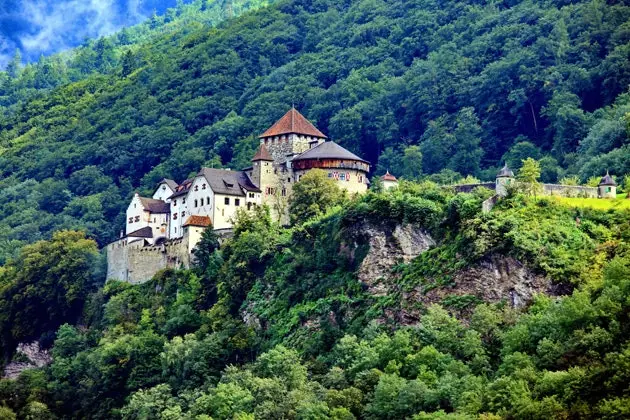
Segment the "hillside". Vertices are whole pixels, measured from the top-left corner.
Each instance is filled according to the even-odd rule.
[[[72,233],[57,234],[53,240],[26,247],[18,259],[2,269],[1,330],[5,340],[31,340],[65,322],[80,323],[62,325],[54,336],[46,333],[42,342],[53,341],[51,366],[25,372],[16,381],[0,380],[0,402],[3,415],[35,418],[214,419],[292,418],[299,419],[365,419],[623,418],[628,415],[628,314],[630,267],[630,214],[626,211],[599,211],[517,196],[505,200],[489,214],[480,213],[480,203],[489,194],[484,191],[455,195],[430,183],[404,184],[395,193],[370,193],[359,199],[341,201],[325,213],[288,229],[275,225],[263,207],[253,214],[241,213],[233,238],[217,250],[216,237],[208,232],[199,248],[200,263],[192,270],[164,270],[142,286],[110,281],[102,290],[89,282],[89,262],[95,245]],[[72,306],[72,295],[86,300],[82,313]],[[50,256],[40,265],[34,253]],[[44,290],[60,292],[47,298]]]
[[[251,12],[268,2],[194,2],[108,39],[88,43],[65,59],[55,57],[2,78],[3,111],[0,120],[0,186],[4,192],[0,202],[1,261],[25,244],[48,236],[62,228],[85,229],[102,245],[116,238],[123,223],[121,213],[134,190],[149,191],[162,176],[182,180],[202,166],[246,167],[256,144],[255,137],[294,104],[333,140],[373,162],[377,174],[388,169],[410,179],[432,174],[435,180],[448,182],[466,174],[489,180],[504,159],[516,170],[522,157],[531,156],[541,160],[545,183],[576,174],[583,182],[607,169],[620,177],[630,171],[628,144],[629,81],[627,24],[630,8],[622,2],[585,1],[565,2],[506,2],[500,3],[360,0],[343,2],[286,0]],[[246,12],[213,28],[221,18]]]

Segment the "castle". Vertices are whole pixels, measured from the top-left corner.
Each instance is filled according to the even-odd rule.
[[[329,139],[293,107],[279,120],[260,136],[260,144],[252,160],[252,166],[239,171],[224,169],[202,168],[194,177],[179,183],[165,178],[157,186],[151,198],[134,195],[126,212],[126,229],[120,239],[107,246],[107,278],[139,283],[150,279],[158,270],[170,267],[191,267],[192,253],[204,230],[210,225],[221,235],[229,235],[238,209],[251,210],[254,206],[267,205],[280,223],[288,220],[288,200],[292,193],[293,184],[312,169],[323,169],[341,188],[353,193],[363,194],[368,188],[369,163]],[[601,180],[598,187],[541,184],[541,194],[596,198],[616,198],[616,183],[608,173]],[[483,212],[489,212],[499,199],[507,195],[509,188],[517,183],[513,172],[505,165],[497,175],[495,182],[450,186],[457,192],[469,192],[479,187],[495,190],[495,195],[483,203]],[[388,172],[381,179],[384,191],[395,188],[399,181]]]
[[[353,193],[364,193],[368,187],[369,163],[330,140],[293,107],[279,120],[260,136],[260,144],[250,167],[239,171],[224,169],[203,168],[192,178],[179,183],[169,179],[163,179],[157,186],[151,198],[143,197],[136,193],[126,211],[126,229],[120,239],[106,247],[108,264],[107,278],[137,283],[149,280],[160,268],[190,266],[192,251],[200,239],[204,229],[210,225],[221,234],[229,232],[238,209],[251,209],[255,206],[267,204],[278,221],[287,221],[288,198],[292,195],[292,185],[311,169],[323,169],[341,188]]]

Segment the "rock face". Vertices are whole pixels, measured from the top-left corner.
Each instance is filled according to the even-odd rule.
[[[369,250],[360,265],[357,274],[359,280],[369,287],[370,293],[377,296],[387,294],[387,288],[385,280],[390,277],[392,268],[399,263],[407,263],[436,244],[434,239],[424,230],[416,226],[407,224],[408,225],[398,225],[394,228],[364,225],[360,228],[362,240],[367,242]]]
[[[529,303],[536,294],[543,293],[557,295],[563,293],[557,286],[552,284],[551,280],[534,272],[519,261],[511,257],[500,255],[491,255],[474,265],[461,270],[454,275],[454,285],[431,290],[425,294],[423,300],[430,302],[436,302],[447,296],[474,296],[486,302],[492,302],[506,301],[513,307],[517,308],[522,307]]]
[[[21,361],[10,362],[5,368],[3,378],[16,379],[24,370],[44,367],[52,362],[52,359],[47,350],[42,350],[37,342],[31,343],[20,343],[17,348],[15,358]]]

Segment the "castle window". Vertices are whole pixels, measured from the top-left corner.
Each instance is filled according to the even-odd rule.
[[[206,184],[202,184],[202,190],[205,190],[206,188]]]
[[[249,194],[249,198],[255,198],[255,194],[250,192]]]
[[[173,220],[177,220],[178,216],[178,215],[177,213],[173,213]]]
[[[177,204],[177,200],[173,200],[173,206],[176,206]]]
[[[286,197],[287,192],[286,188],[283,188],[282,191],[282,196],[285,197]]]
[[[358,180],[359,183],[363,183],[363,176],[361,175],[359,175]]]
[[[194,207],[198,207],[198,201],[196,198],[194,201]]]
[[[182,215],[181,213],[182,218],[185,217],[186,213],[185,211],[182,211]]]
[[[328,178],[333,178],[333,173],[331,172],[328,173]]]
[[[208,197],[210,196],[206,197],[206,202],[209,206],[210,204],[210,197]]]
[[[252,204],[253,203],[249,202],[247,204],[247,210],[251,210]]]
[[[346,175],[345,173],[341,173],[340,175],[339,173],[339,180],[344,181],[346,180]]]
[[[140,220],[140,216],[135,216],[135,222],[139,222]]]
[[[238,206],[236,207],[240,206],[240,199],[235,199],[235,206]]]
[[[129,224],[133,223],[133,217],[130,217],[128,221]]]
[[[194,191],[198,191],[198,185],[196,185],[194,189]]]
[[[230,200],[229,197],[225,197],[224,199],[224,203],[225,205],[229,205],[230,204]]]
[[[287,183],[290,183],[291,182],[291,178],[287,178]]]
[[[186,199],[184,198],[182,202],[182,204],[185,204],[186,203]]]
[[[607,193],[610,193],[611,191],[611,187],[607,187],[606,190]]]

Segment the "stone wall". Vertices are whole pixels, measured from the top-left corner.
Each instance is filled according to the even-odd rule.
[[[594,198],[598,198],[598,187],[574,186],[555,184],[542,184],[543,194],[551,196],[574,197]]]
[[[453,185],[449,187],[452,188],[458,193],[469,193],[473,191],[475,189],[480,187],[481,188],[486,188],[491,190],[495,190],[495,183],[490,182],[488,183],[469,184]]]
[[[107,274],[107,280],[119,280],[137,284],[150,280],[158,271],[167,268],[187,268],[191,267],[192,257],[191,252],[201,237],[202,229],[193,227],[192,233],[188,228],[184,237],[170,240],[158,245],[146,245],[143,240],[128,243],[126,237],[106,246],[108,267]],[[216,230],[220,243],[232,236],[232,229]]]

